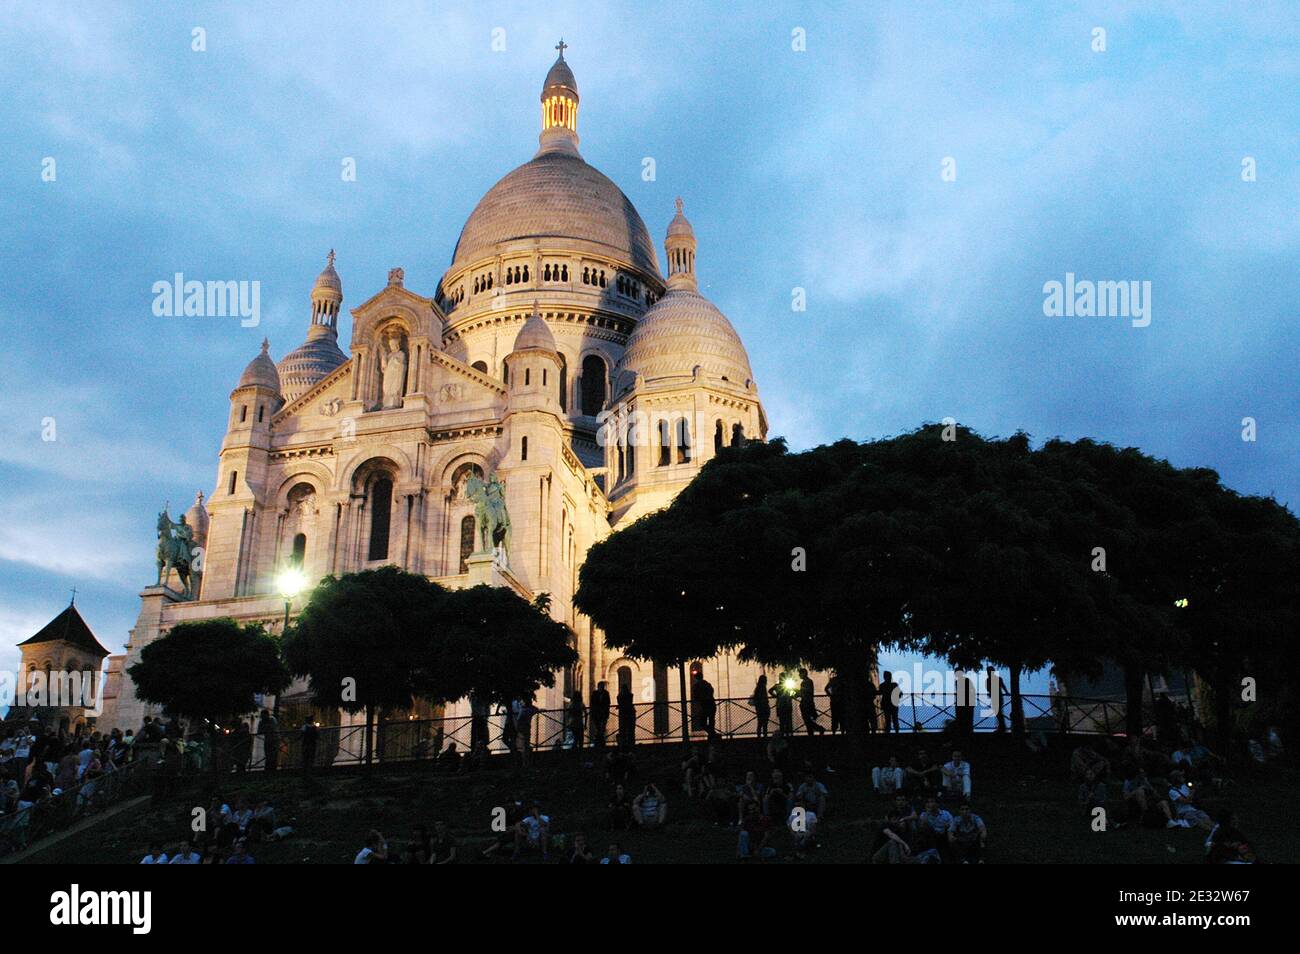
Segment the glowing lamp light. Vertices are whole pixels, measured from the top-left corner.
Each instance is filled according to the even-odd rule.
[[[307,587],[307,580],[305,574],[294,566],[282,571],[279,575],[277,581],[279,592],[286,600],[290,600]]]
[[[1178,608],[1187,608],[1189,604],[1189,600],[1186,598],[1180,598],[1173,603]]]
[[[794,694],[797,690],[799,686],[798,680],[792,676],[788,676],[782,681],[782,686],[785,691],[790,694]]]

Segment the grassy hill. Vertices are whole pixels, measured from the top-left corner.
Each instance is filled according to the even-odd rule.
[[[735,863],[735,831],[716,827],[705,804],[687,799],[680,789],[681,745],[660,745],[637,749],[637,778],[656,781],[670,801],[670,823],[664,831],[608,834],[603,827],[607,790],[600,761],[592,752],[538,752],[529,771],[518,771],[503,757],[476,773],[442,774],[425,765],[322,774],[307,782],[295,774],[232,776],[221,787],[224,798],[270,799],[283,820],[295,818],[296,833],[286,841],[253,846],[258,863],[349,863],[372,827],[384,832],[393,848],[405,846],[415,825],[445,820],[462,847],[462,860],[478,860],[478,849],[492,843],[492,810],[517,796],[540,800],[555,832],[584,832],[597,855],[616,837],[637,863]],[[974,806],[989,827],[989,863],[1200,863],[1204,832],[1131,828],[1094,833],[1077,804],[1067,771],[1069,744],[1060,739],[1048,753],[1036,754],[1006,737],[980,736],[962,747],[973,767]],[[795,754],[837,770],[818,774],[831,791],[819,849],[801,863],[855,863],[863,861],[887,801],[872,793],[867,771],[851,767],[844,739],[799,739]],[[195,784],[159,807],[125,813],[30,857],[28,863],[137,863],[153,839],[169,845],[188,837],[191,808],[208,804],[211,788]],[[1300,857],[1300,837],[1286,812],[1276,811],[1296,789],[1297,771],[1287,763],[1257,777],[1241,776],[1223,796],[1206,800],[1208,810],[1228,803],[1264,861],[1294,861]],[[763,751],[755,742],[739,741],[720,745],[721,777],[735,783],[751,768],[768,777]],[[934,735],[873,742],[871,763],[882,762],[892,753],[909,759],[919,741],[943,761],[951,747]]]

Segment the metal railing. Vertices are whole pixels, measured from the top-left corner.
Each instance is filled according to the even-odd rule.
[[[387,763],[431,760],[454,744],[460,755],[483,748],[492,753],[510,752],[505,714],[496,712],[478,720],[469,715],[376,722],[372,727],[373,762]],[[1108,700],[1040,695],[1021,696],[1026,731],[1094,735],[1120,734],[1125,728],[1126,704]],[[619,746],[630,734],[635,745],[674,743],[682,740],[683,707],[679,701],[636,703],[623,715],[613,706],[607,720],[604,741],[610,747]],[[898,730],[905,734],[943,732],[959,720],[955,694],[902,694],[898,708]],[[769,707],[765,727],[762,714],[746,699],[718,699],[713,727],[716,736],[725,739],[753,739],[777,734],[781,726],[776,706]],[[310,762],[313,769],[365,763],[366,725],[319,726]],[[530,751],[575,749],[577,743],[566,710],[535,710],[528,730]],[[277,766],[282,770],[303,770],[306,753],[300,731],[289,726],[279,732]],[[976,733],[1011,731],[1011,699],[1003,697],[1000,716],[982,703],[975,703],[969,718]],[[246,754],[227,752],[219,756],[231,772],[265,768],[265,740],[255,736]],[[709,738],[697,707],[688,699],[685,712],[690,740],[703,741]],[[817,696],[815,722],[829,733],[834,725],[828,696]],[[797,701],[790,715],[790,732],[795,736],[808,734],[809,727]],[[593,747],[595,727],[589,713],[582,731],[583,747]],[[884,713],[877,707],[874,729],[884,735]],[[516,752],[524,747],[516,732],[513,747]]]

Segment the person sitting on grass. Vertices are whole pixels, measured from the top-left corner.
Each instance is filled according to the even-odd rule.
[[[917,840],[922,848],[933,848],[942,854],[947,848],[947,836],[954,822],[953,814],[940,806],[936,797],[930,796],[925,799],[924,811],[917,818]]]
[[[795,791],[795,800],[802,800],[805,805],[819,817],[824,817],[828,796],[828,790],[825,785],[817,780],[811,771],[805,771],[803,781]]]
[[[1176,819],[1168,801],[1161,797],[1149,780],[1145,771],[1130,769],[1123,786],[1123,794],[1128,818],[1139,822],[1147,827],[1185,828],[1190,827],[1189,823]]]
[[[1257,858],[1245,835],[1236,827],[1234,814],[1228,809],[1220,811],[1217,822],[1206,842],[1206,862],[1213,864],[1257,864]]]
[[[876,831],[876,839],[871,846],[871,864],[909,864],[914,861],[909,840],[917,831],[917,814],[902,795],[897,795],[884,820]]]
[[[948,835],[949,844],[955,859],[958,863],[983,863],[982,857],[987,838],[986,826],[981,818],[974,813],[969,803],[963,803],[960,807],[957,816],[949,830]]]
[[[742,861],[770,858],[776,856],[776,849],[770,845],[774,829],[772,819],[760,813],[758,806],[754,801],[746,804],[744,819],[740,823],[737,846],[737,858]]]
[[[523,794],[519,794],[504,805],[505,817],[505,828],[497,834],[496,841],[481,852],[482,857],[487,858],[499,853],[509,848],[513,850],[516,837],[516,829],[526,813]]]
[[[1085,814],[1091,817],[1093,810],[1098,807],[1104,807],[1107,799],[1107,789],[1105,783],[1097,778],[1093,772],[1088,771],[1080,783],[1077,792],[1077,799]]]
[[[916,754],[912,762],[905,770],[905,784],[908,791],[917,795],[922,795],[940,789],[941,770],[923,748],[917,750]]]
[[[634,763],[630,753],[615,749],[611,749],[605,756],[604,770],[606,781],[612,783],[628,783],[632,778]]]
[[[616,784],[607,807],[607,826],[611,831],[630,830],[633,821],[632,808],[632,800],[628,795],[623,784]]]
[[[177,844],[167,864],[200,865],[203,859],[202,853],[193,847],[183,844]]]
[[[701,759],[693,746],[688,749],[686,757],[681,761],[682,777],[682,789],[688,798],[698,796],[703,794],[701,782]]]
[[[148,853],[141,859],[140,864],[169,864],[169,859],[161,844],[156,842],[151,844]]]
[[[786,823],[793,836],[796,858],[802,858],[806,852],[817,846],[817,831],[819,816],[814,807],[804,797],[796,795],[792,809]]]
[[[249,852],[246,838],[240,838],[235,841],[234,846],[230,854],[225,860],[224,864],[240,864],[244,865],[255,864],[255,859]]]
[[[354,858],[354,864],[382,864],[387,862],[388,858],[387,842],[381,832],[372,829],[368,834],[363,847]]]
[[[971,794],[971,768],[970,763],[964,760],[960,750],[954,750],[950,761],[941,767],[941,773],[943,788],[946,793],[962,798],[969,798]]]
[[[629,854],[624,853],[620,844],[616,842],[609,844],[606,856],[602,857],[599,863],[603,865],[616,864],[626,865],[633,863]]]
[[[887,766],[873,767],[871,771],[872,786],[875,793],[879,795],[892,795],[904,788],[904,771],[897,756],[890,756]]]
[[[573,838],[572,844],[564,862],[568,864],[595,864],[596,860],[594,855],[588,847],[585,833],[576,833]]]
[[[737,823],[737,793],[733,787],[715,778],[711,769],[706,769],[706,800],[713,814],[715,827],[731,827]]]
[[[1075,748],[1071,755],[1071,778],[1076,782],[1082,782],[1090,772],[1097,779],[1103,779],[1110,774],[1110,763],[1106,758],[1099,754],[1091,743],[1086,743]]]
[[[737,822],[743,822],[749,805],[752,805],[761,812],[765,788],[762,783],[757,781],[756,773],[752,770],[746,772],[744,782],[737,787],[738,805],[738,813]]]
[[[656,829],[661,827],[665,824],[668,810],[667,800],[654,783],[648,782],[640,794],[632,801],[632,812],[633,818],[638,827],[645,829]]]
[[[763,813],[770,818],[777,820],[786,818],[792,805],[793,799],[793,788],[784,780],[784,773],[779,769],[773,769],[771,781],[764,796],[763,805]]]
[[[445,821],[439,820],[434,823],[434,834],[429,846],[428,864],[442,865],[456,863],[458,855],[456,840],[451,834]]]
[[[1209,815],[1197,806],[1193,786],[1187,782],[1181,771],[1175,771],[1169,774],[1169,801],[1178,820],[1187,822],[1192,826],[1199,827],[1208,831],[1213,829],[1213,822]]]
[[[534,802],[529,811],[520,821],[515,830],[515,847],[511,860],[517,860],[524,851],[540,851],[543,860],[549,859],[550,817],[541,813],[540,805]]]

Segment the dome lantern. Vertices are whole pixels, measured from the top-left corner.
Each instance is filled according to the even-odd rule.
[[[343,298],[341,280],[335,269],[335,253],[332,248],[328,254],[326,267],[316,279],[311,292],[311,318],[306,340],[277,364],[285,402],[291,402],[303,395],[347,360],[337,343],[337,324]]]
[[[680,288],[694,291],[699,289],[695,273],[695,260],[697,244],[691,225],[683,213],[683,201],[679,196],[676,200],[676,213],[668,228],[665,242],[668,270],[668,289]]]
[[[542,129],[539,139],[541,146],[540,152],[562,151],[577,154],[578,150],[577,118],[579,103],[579,97],[576,80],[568,64],[564,59],[564,50],[568,45],[561,39],[556,48],[560,54],[546,76],[540,98],[542,110]]]

